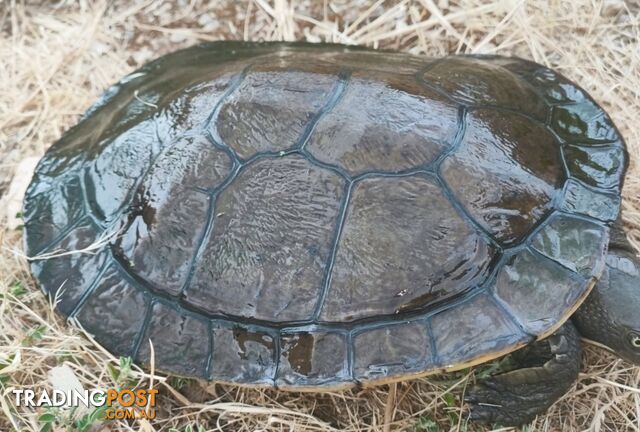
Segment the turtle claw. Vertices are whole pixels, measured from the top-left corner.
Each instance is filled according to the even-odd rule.
[[[529,358],[530,366],[488,377],[479,382],[470,389],[465,398],[469,407],[471,420],[488,423],[497,423],[507,426],[514,426],[530,422],[539,414],[543,412],[555,401],[568,390],[578,375],[580,364],[580,346],[577,332],[571,324],[567,323],[548,339],[534,343],[533,347],[543,348],[547,345],[552,357]]]
[[[529,420],[528,418],[520,418],[513,406],[494,403],[504,397],[504,396],[478,386],[469,397],[465,398],[469,408],[469,420],[482,423],[500,423],[501,425],[510,426],[520,424]]]
[[[473,387],[465,398],[465,402],[469,405],[470,413],[470,419],[474,421],[485,422],[485,423],[494,422],[497,414],[504,409],[503,404],[498,402],[506,398],[504,394],[500,393],[496,387],[488,382],[481,382]]]
[[[469,417],[471,421],[483,423],[495,423],[495,413],[488,407],[480,405],[474,405],[471,409]]]
[[[494,423],[497,421],[505,421],[507,424],[508,412],[500,403],[493,403],[497,400],[500,400],[500,395],[493,393],[493,391],[483,388],[482,383],[472,388],[471,392],[465,399],[470,411],[469,416],[470,420],[483,423]]]
[[[477,401],[477,399],[472,395],[466,395],[463,399],[464,402],[470,404],[476,403]]]
[[[470,420],[483,423],[495,423],[505,426],[516,426],[532,421],[538,413],[542,412],[549,404],[544,394],[536,395],[537,388],[528,388],[520,386],[513,381],[514,375],[506,373],[488,378],[474,385],[464,399],[468,405]]]

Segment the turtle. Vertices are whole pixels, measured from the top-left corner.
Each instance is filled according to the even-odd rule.
[[[623,138],[609,116],[582,88],[553,70],[529,60],[495,55],[457,55],[435,58],[335,44],[214,42],[179,50],[154,60],[110,87],[40,160],[24,200],[24,242],[34,277],[60,313],[115,355],[128,357],[149,368],[153,349],[155,370],[222,383],[296,391],[322,391],[378,385],[471,367],[512,353],[513,369],[479,380],[466,394],[471,419],[508,425],[529,422],[569,389],[580,371],[580,336],[599,342],[630,362],[640,365],[640,262],[621,225],[621,190],[629,159]]]

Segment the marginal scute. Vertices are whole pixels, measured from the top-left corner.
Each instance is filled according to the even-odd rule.
[[[603,269],[605,256],[608,244],[608,231],[606,227],[592,222],[565,215],[558,215],[545,225],[543,229],[532,238],[532,247],[539,252],[558,262],[571,270],[580,274],[587,278],[592,276],[599,277]]]
[[[328,382],[337,382],[349,380],[348,365],[348,350],[346,338],[343,334],[320,332],[302,332],[290,334],[285,333],[281,336],[279,365],[276,380],[276,386],[293,386],[297,384],[314,385],[321,385]]]
[[[574,104],[557,106],[553,108],[551,125],[555,132],[564,140],[569,143],[582,144],[594,144],[612,142],[620,139],[611,120],[607,114],[598,106],[593,102],[588,100],[578,104]]]
[[[339,65],[343,68],[348,70],[352,70],[357,74],[382,73],[388,76],[401,77],[404,82],[415,81],[415,75],[433,60],[419,56],[407,56],[401,53],[384,52],[384,61],[380,61],[380,53],[373,51],[364,51],[335,51],[317,55],[327,62],[332,62]]]
[[[539,220],[552,209],[552,200],[560,185],[563,175],[563,168],[559,146],[552,135],[542,125],[514,113],[490,109],[472,110],[467,117],[467,127],[459,149],[445,160],[441,168],[442,176],[456,197],[476,221],[500,241],[511,244],[526,235]]]
[[[99,236],[94,227],[87,222],[70,231],[56,246],[57,253],[61,255],[46,259],[33,261],[31,269],[34,275],[40,282],[41,287],[55,303],[56,308],[65,315],[70,315],[84,294],[90,287],[96,278],[105,261],[106,255],[105,250],[94,250],[90,253],[80,252],[98,241]]]
[[[143,325],[149,301],[146,295],[122,277],[116,265],[111,265],[107,270],[88,298],[81,307],[76,317],[86,331],[94,336],[99,343],[111,351],[123,355],[131,355]]]
[[[428,84],[437,86],[442,89],[455,100],[461,103],[475,106],[492,105],[513,109],[527,114],[543,122],[546,116],[546,107],[543,101],[529,86],[526,81],[522,80],[506,69],[495,63],[469,57],[450,57],[436,62],[423,74],[423,78]]]
[[[616,194],[610,194],[602,192],[597,192],[573,180],[569,180],[566,185],[563,199],[560,205],[561,209],[568,212],[581,214],[595,218],[602,221],[609,222],[613,221],[617,218],[620,207],[620,196]]]
[[[25,202],[23,219],[25,228],[26,246],[28,255],[34,255],[39,253],[48,246],[84,215],[84,208],[82,188],[78,177],[74,176],[62,181],[57,181],[50,179],[40,178],[40,183],[30,187],[27,193],[28,198]]]
[[[424,320],[410,323],[388,326],[367,330],[354,336],[354,375],[356,380],[365,381],[380,378],[414,373],[435,366],[432,360],[433,350],[429,336],[427,324]]]
[[[524,59],[495,56],[491,56],[487,60],[500,65],[513,73],[531,85],[550,105],[559,104],[576,103],[584,101],[586,98],[584,91],[579,88],[561,75],[539,64]]]
[[[510,258],[499,271],[494,289],[497,300],[503,303],[506,307],[524,327],[526,331],[533,335],[540,335],[552,329],[577,302],[584,295],[586,282],[581,278],[573,276],[567,269],[549,259],[535,253],[526,250]]]
[[[176,98],[160,108],[156,116],[158,135],[164,142],[169,143],[184,135],[198,131],[204,132],[211,115],[227,89],[232,77],[229,73],[218,78],[197,84],[184,90]]]
[[[603,188],[620,188],[623,179],[625,167],[625,157],[623,148],[618,145],[599,147],[587,146],[569,145],[562,148],[568,167],[571,176],[591,186]]]
[[[333,322],[343,322],[365,317],[372,317],[425,308],[459,294],[481,283],[487,275],[495,252],[481,237],[456,211],[433,179],[420,176],[405,177],[382,177],[365,179],[355,185],[352,193],[337,252],[326,300],[320,319]]]
[[[337,76],[286,70],[271,70],[273,71],[250,72],[241,84],[226,100],[215,122],[217,132],[224,143],[234,149],[239,156],[246,159],[259,152],[272,151],[281,151],[296,145],[302,136],[308,124],[327,101],[338,79]]]
[[[510,316],[485,294],[479,294],[466,302],[447,309],[434,315],[431,319],[431,323],[439,364],[444,367],[461,364],[474,359],[481,358],[482,354],[492,354],[492,358],[498,353],[512,350],[514,345],[523,344],[525,337]]]
[[[258,331],[250,331],[240,327],[226,327],[213,325],[213,354],[211,359],[210,374],[209,379],[236,383],[273,384],[276,367],[276,343],[271,335]]]
[[[317,301],[337,224],[344,187],[344,180],[334,173],[311,164],[301,156],[262,159],[244,169],[229,187],[223,190],[217,199],[212,230],[190,284],[186,291],[186,300],[191,304],[213,313],[228,314],[274,321],[292,321],[309,319]]]
[[[208,331],[208,322],[204,320],[182,312],[175,307],[156,302],[151,306],[150,317],[138,353],[137,360],[145,364],[149,364],[151,360],[151,343],[154,351],[154,361],[177,374],[191,376],[206,377],[206,369],[210,351],[207,335]]]
[[[73,175],[80,175],[84,165],[88,156],[86,150],[83,153],[82,148],[79,148],[72,145],[75,144],[72,136],[63,135],[59,142],[60,146],[52,146],[47,152],[47,157],[40,160],[34,174],[33,180],[39,180],[31,182],[30,187],[35,189],[34,194],[51,184],[49,182],[62,178],[69,178]],[[70,142],[69,146],[65,145]],[[71,146],[71,149],[66,148]]]
[[[368,171],[394,172],[422,166],[430,163],[452,145],[458,123],[457,107],[453,103],[434,91],[406,81],[402,83],[390,74],[383,74],[377,79],[373,79],[370,72],[359,77],[355,71],[340,100],[334,108],[320,119],[307,147],[308,151],[320,161],[340,166],[352,175]]]

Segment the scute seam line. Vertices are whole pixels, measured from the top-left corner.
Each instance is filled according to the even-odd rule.
[[[105,260],[103,264],[96,275],[94,279],[82,295],[68,316],[68,319],[75,319],[77,315],[83,306],[91,295],[95,290],[97,286],[102,279],[107,270],[111,265],[112,258],[108,250],[103,250],[106,254]]]
[[[331,91],[329,96],[326,100],[325,104],[319,109],[307,124],[298,142],[295,147],[301,150],[304,150],[314,131],[321,119],[333,109],[341,100],[344,94],[351,76],[351,71],[347,70],[341,70],[338,75],[338,80]]]
[[[207,320],[208,336],[208,353],[207,358],[205,364],[205,379],[210,380],[212,375],[211,373],[213,358],[214,343],[213,332],[213,320]]]
[[[458,113],[458,129],[455,134],[453,143],[448,150],[444,152],[438,157],[434,163],[436,173],[435,177],[436,181],[440,187],[448,201],[454,208],[458,214],[462,216],[463,220],[471,223],[473,229],[490,245],[493,245],[500,253],[504,248],[503,243],[499,241],[480,224],[468,211],[457,198],[446,182],[441,173],[441,166],[448,157],[460,149],[466,130],[466,120],[467,110],[464,106],[460,106]]]
[[[440,366],[440,359],[438,351],[431,321],[431,315],[425,319],[425,323],[430,346],[431,350],[431,361],[434,366]]]
[[[275,389],[279,389],[278,382],[278,378],[280,370],[281,362],[282,349],[281,334],[278,334],[274,339],[274,343],[275,347],[274,352],[274,356],[275,366],[272,380],[272,384]]]
[[[180,291],[180,297],[184,299],[186,291],[190,284],[197,268],[197,264],[202,255],[204,247],[208,240],[213,228],[215,216],[215,209],[218,195],[234,180],[236,179],[243,165],[240,162],[236,153],[219,138],[214,120],[217,116],[221,108],[229,97],[238,89],[246,77],[248,71],[251,66],[246,66],[242,72],[232,78],[227,89],[218,101],[212,112],[205,122],[206,136],[214,146],[221,149],[231,156],[233,162],[233,166],[231,171],[221,184],[211,191],[210,196],[210,200],[204,229],[193,254],[186,279]]]
[[[573,279],[577,281],[588,281],[592,276],[585,277],[573,269],[570,268],[558,261],[536,249],[531,244],[524,249],[532,254],[542,258],[545,261],[551,262],[555,266],[561,269],[564,273],[568,273],[567,276],[568,278]]]
[[[227,101],[227,100],[240,86],[244,81],[252,65],[248,65],[238,74],[234,76],[229,80],[227,88],[216,103],[212,111],[204,122],[204,131],[205,135],[214,146],[228,153],[231,157],[235,164],[241,164],[240,160],[235,150],[223,141],[218,132],[216,121],[222,108]]]
[[[53,247],[62,241],[66,237],[74,230],[80,226],[84,222],[91,222],[90,218],[86,215],[83,215],[75,221],[70,224],[66,227],[52,240],[32,255],[31,254],[31,258],[37,257],[37,256],[47,252]]]
[[[143,321],[131,353],[130,356],[133,360],[137,359],[138,354],[143,342],[143,340],[149,326],[151,319],[151,313],[155,304],[156,304],[156,299],[150,294],[145,295],[148,302]]]
[[[509,319],[515,325],[522,335],[524,335],[534,340],[538,337],[537,336],[527,331],[524,325],[516,316],[510,309],[506,304],[502,303],[499,299],[495,297],[495,293],[494,290],[487,290],[487,296],[494,305],[496,305]]]
[[[345,186],[345,190],[338,217],[338,222],[335,229],[335,233],[330,252],[326,266],[324,271],[323,280],[317,303],[316,303],[313,314],[313,322],[317,322],[325,302],[331,283],[332,273],[343,228],[345,223],[347,210],[354,184],[353,182],[348,182]]]
[[[347,370],[349,379],[358,384],[358,380],[355,377],[355,372],[354,368],[355,362],[355,349],[353,332],[349,332],[346,336],[347,352]]]

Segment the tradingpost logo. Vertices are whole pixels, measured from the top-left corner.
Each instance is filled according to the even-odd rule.
[[[115,389],[99,390],[78,390],[74,389],[64,391],[59,389],[38,391],[29,389],[12,389],[15,399],[16,406],[24,406],[32,408],[69,407],[80,407],[95,408],[106,407],[105,414],[105,419],[154,419],[157,389],[127,389],[119,390]]]

